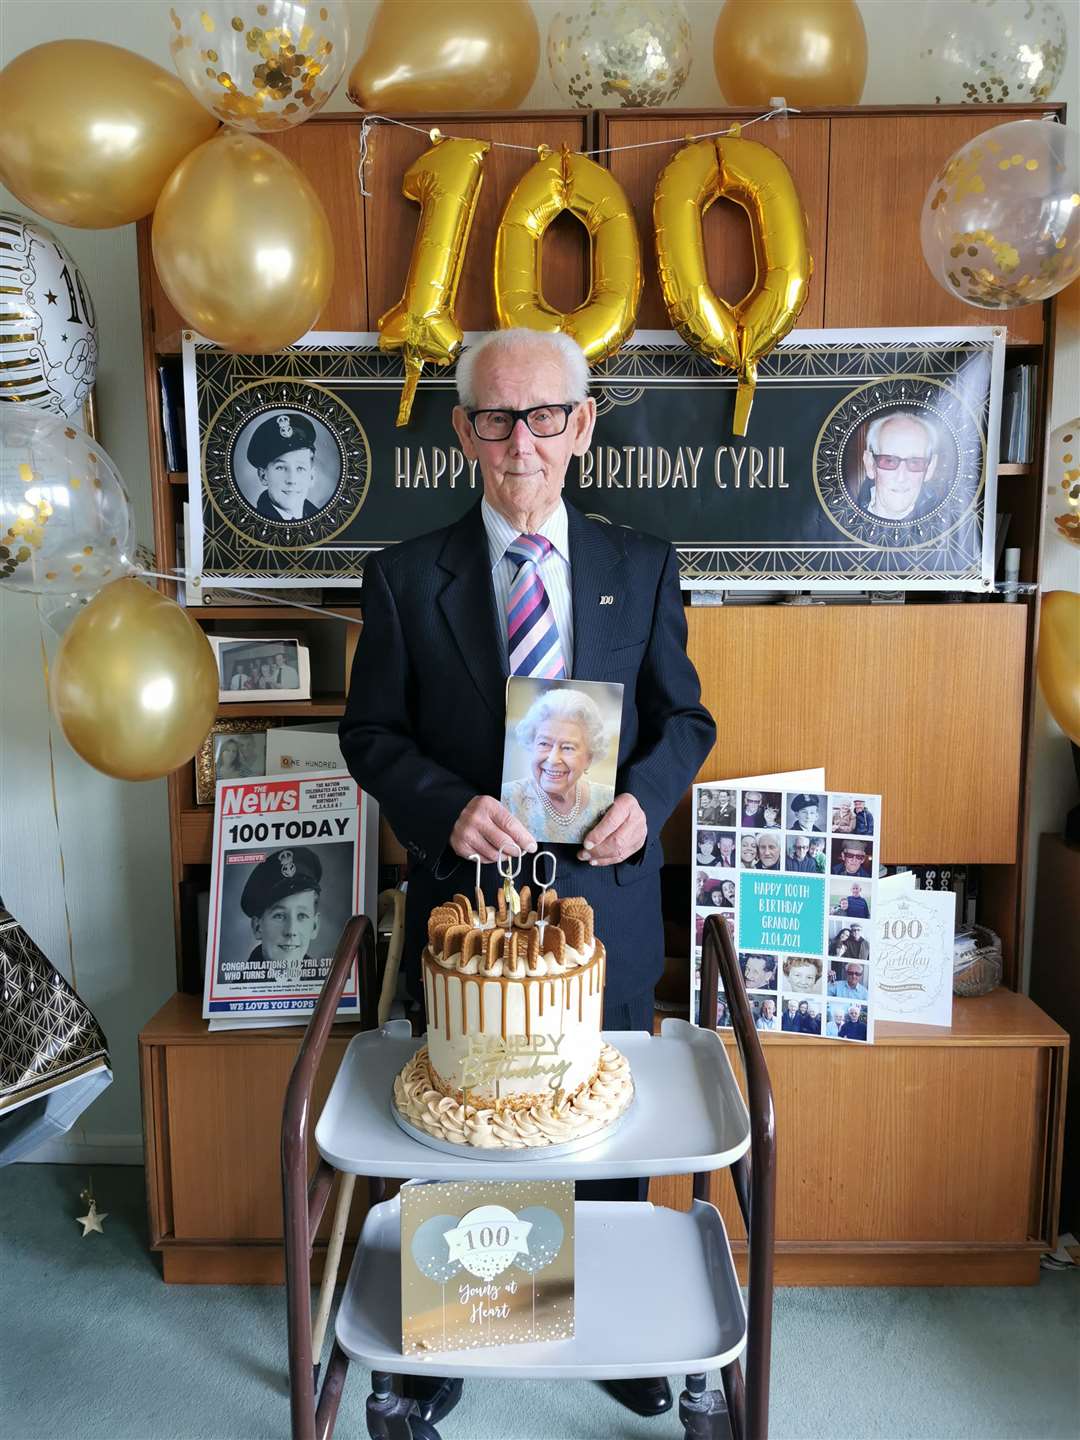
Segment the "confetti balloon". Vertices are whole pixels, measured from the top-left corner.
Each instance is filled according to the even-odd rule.
[[[1055,430],[1050,437],[1047,472],[1047,499],[1051,518],[1057,535],[1062,539],[1080,548],[1080,414]]]
[[[951,295],[979,308],[992,310],[1038,303],[1064,289],[1080,272],[1080,132],[1047,119],[1014,121],[983,132],[955,152],[932,181],[923,206],[921,233],[923,253],[934,277]]]
[[[936,103],[1040,102],[1051,96],[1063,72],[1067,50],[1065,17],[1060,4],[1045,0],[964,0],[947,5],[935,4],[925,7],[926,17],[919,44],[919,74]]]
[[[95,381],[97,360],[97,331],[90,293],[75,262],[56,238],[42,224],[17,213],[0,212],[0,366],[5,374],[1,398],[68,417],[78,412]]]
[[[551,77],[558,91],[572,105],[582,109],[603,108],[614,105],[640,107],[661,105],[676,99],[688,79],[692,57],[689,18],[684,0],[596,0],[589,5],[558,10],[551,21],[547,42],[547,58]]]
[[[95,594],[105,582],[127,573],[134,560],[133,513],[125,488],[110,457],[90,436],[65,419],[23,405],[0,405],[0,587],[48,595]]]
[[[198,3],[175,3],[169,10],[169,46],[177,73],[193,96],[219,120],[251,132],[282,130],[300,124],[321,109],[342,77],[348,56],[349,33],[347,16],[341,0],[257,0],[202,0]]]

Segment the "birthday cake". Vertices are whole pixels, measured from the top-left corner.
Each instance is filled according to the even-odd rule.
[[[426,1043],[395,1078],[394,1101],[400,1116],[436,1139],[484,1148],[517,1148],[566,1144],[607,1128],[624,1112],[634,1095],[629,1065],[620,1053],[601,1039],[606,950],[594,933],[592,908],[581,898],[559,899],[554,891],[542,891],[534,910],[528,886],[519,893],[499,891],[496,907],[489,907],[478,889],[475,904],[462,894],[432,911],[421,965],[427,1020]]]

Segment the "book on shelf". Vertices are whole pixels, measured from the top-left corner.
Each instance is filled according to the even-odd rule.
[[[1034,420],[1036,413],[1036,390],[1038,367],[1033,364],[1020,364],[1006,370],[1003,383],[999,459],[999,464],[1030,464],[1033,459]]]
[[[182,376],[177,369],[165,362],[157,365],[161,408],[161,419],[166,466],[169,472],[184,472],[187,468],[187,455]]]

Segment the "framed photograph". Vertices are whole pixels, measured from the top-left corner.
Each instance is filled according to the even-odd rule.
[[[218,666],[220,702],[248,703],[267,700],[305,700],[310,698],[310,671],[308,649],[295,639],[250,639],[211,636],[207,636],[214,651]]]
[[[196,804],[213,805],[217,779],[238,779],[265,775],[267,722],[260,720],[220,720],[214,724],[195,757],[195,776]]]

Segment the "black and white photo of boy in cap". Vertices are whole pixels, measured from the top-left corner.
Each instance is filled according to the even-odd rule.
[[[268,967],[274,980],[296,982],[301,979],[303,962],[320,929],[319,904],[322,880],[322,865],[316,852],[303,845],[269,852],[247,879],[241,897],[241,908],[248,917],[257,943],[247,959],[247,967]]]
[[[271,416],[256,427],[248,442],[246,455],[248,461],[256,471],[263,488],[254,506],[265,519],[295,521],[312,518],[319,509],[308,498],[316,477],[315,459],[316,433],[313,422],[301,413],[290,411]]]

